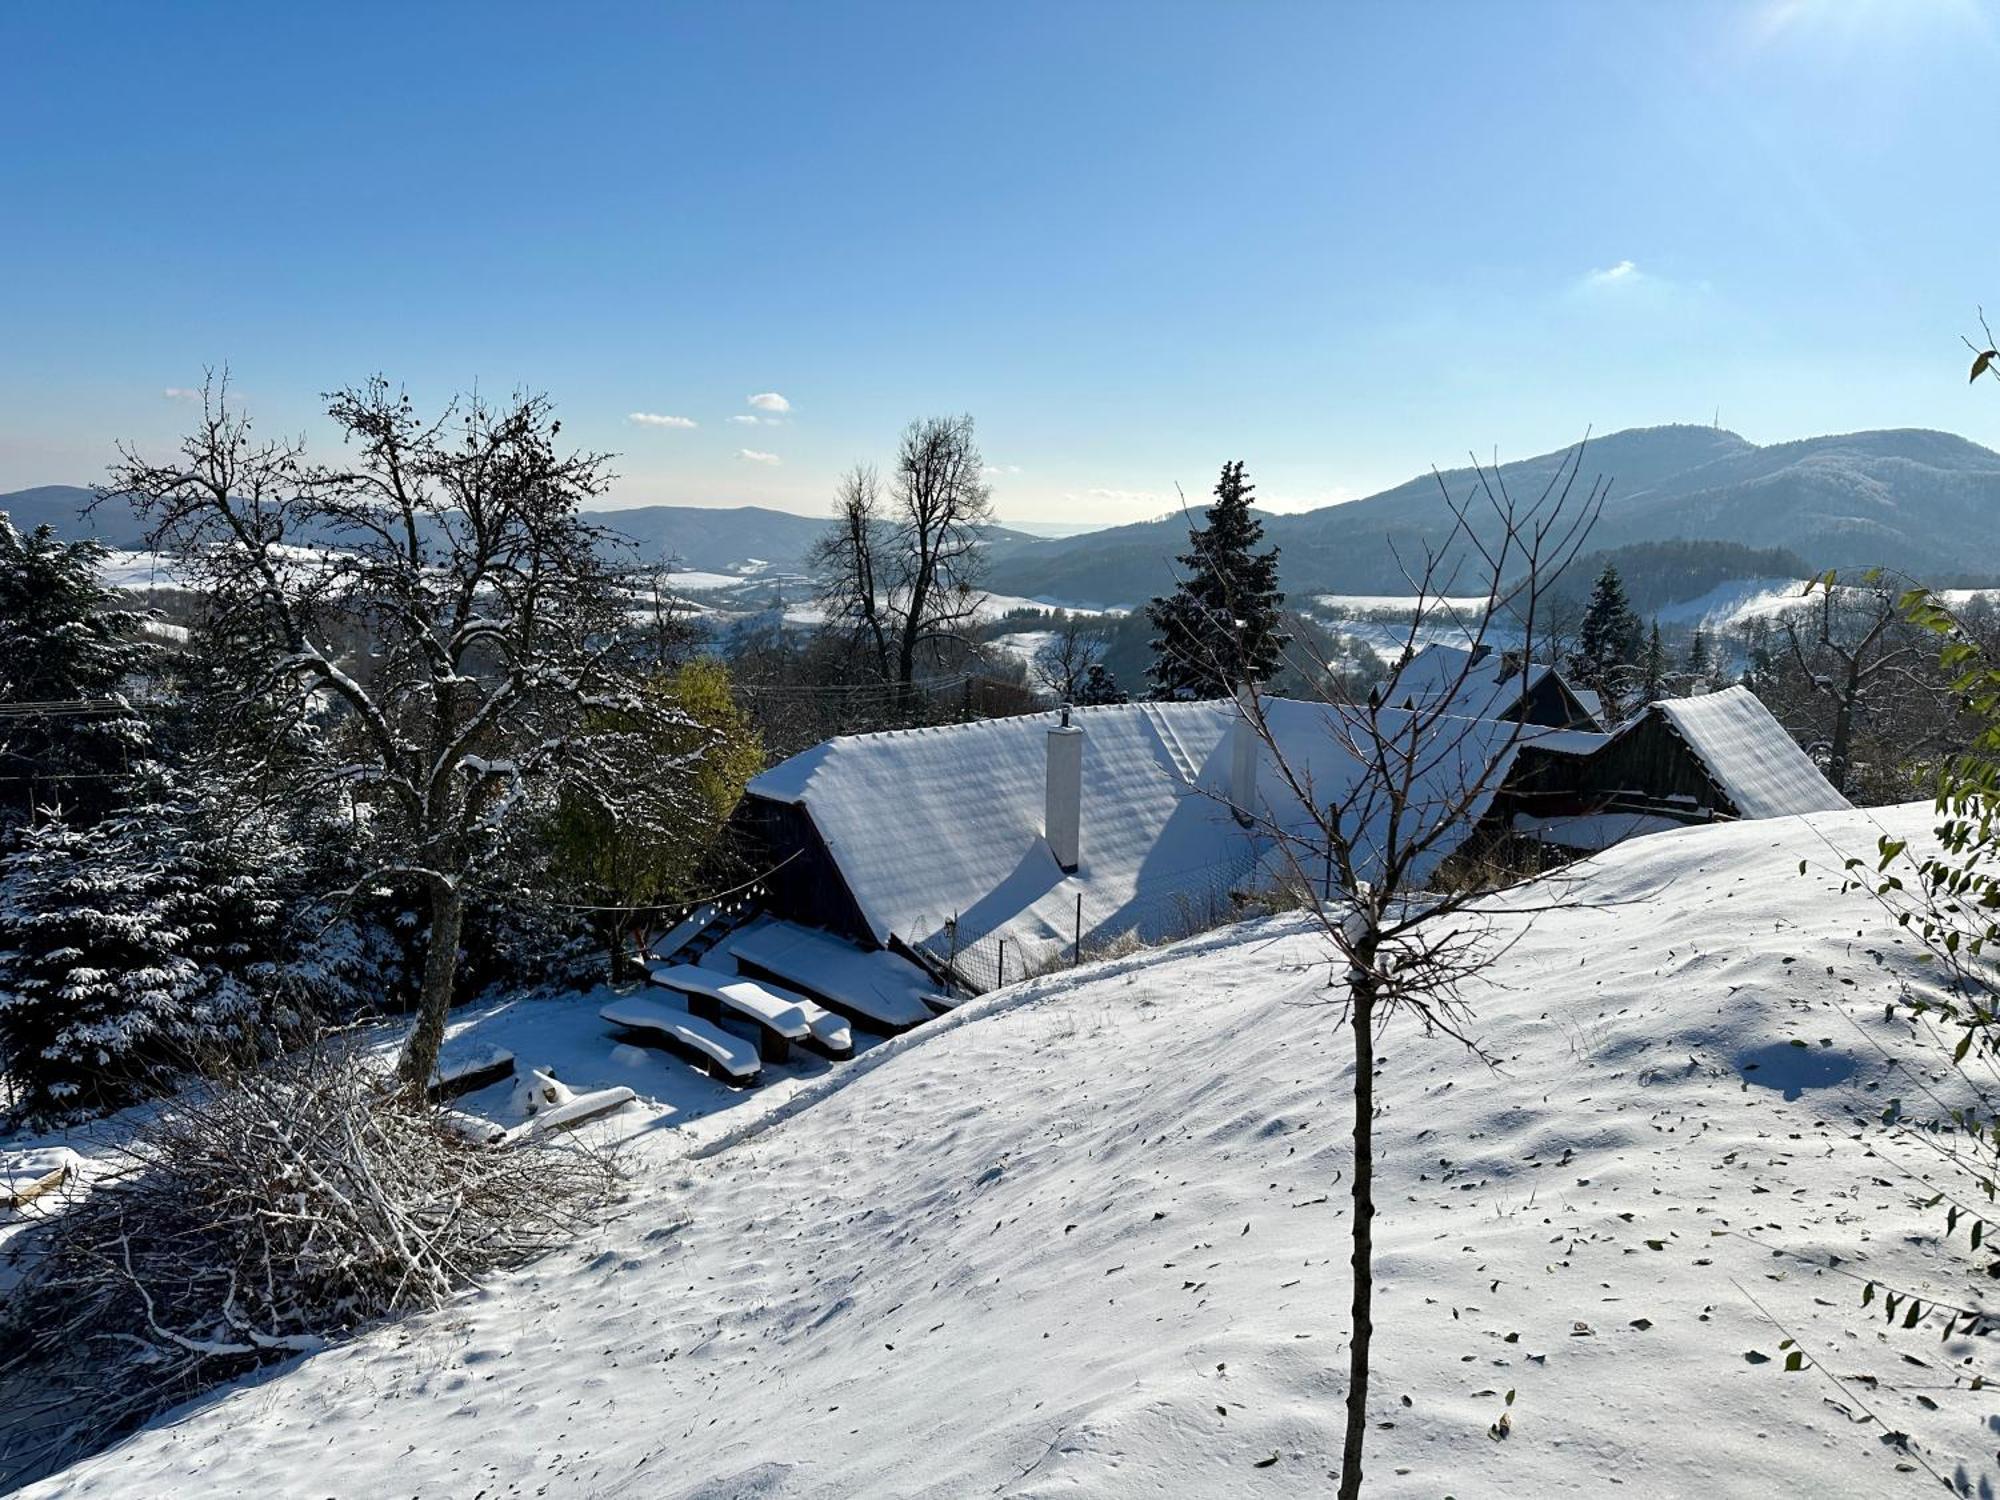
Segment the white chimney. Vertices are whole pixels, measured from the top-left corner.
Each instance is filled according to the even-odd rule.
[[[1083,731],[1070,723],[1070,706],[1063,705],[1061,723],[1048,729],[1045,815],[1045,837],[1055,860],[1066,873],[1075,873],[1079,864]]]
[[[1258,763],[1260,758],[1260,739],[1252,717],[1253,701],[1247,688],[1239,687],[1236,692],[1237,715],[1231,726],[1231,752],[1229,798],[1237,821],[1247,827],[1256,813]]]

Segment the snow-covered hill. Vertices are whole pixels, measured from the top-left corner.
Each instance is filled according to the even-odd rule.
[[[1319,943],[1293,919],[1278,919],[996,993],[760,1110],[739,1108],[674,1131],[627,1118],[631,1196],[592,1241],[427,1318],[381,1331],[203,1404],[33,1491],[45,1495],[474,1496],[1271,1496],[1323,1491],[1338,1452],[1344,1326],[1346,1049]],[[1384,1046],[1378,1370],[1369,1493],[1386,1496],[1873,1496],[1936,1491],[1881,1425],[1908,1433],[1943,1474],[1993,1469],[1993,1399],[1953,1378],[1991,1371],[1991,1345],[1883,1330],[1861,1314],[1858,1276],[1970,1293],[1900,1154],[1875,1123],[1887,1098],[1915,1095],[1933,1061],[1883,1009],[1916,967],[1900,934],[1861,898],[1836,896],[1838,852],[1872,850],[1877,828],[1864,813],[1664,833],[1610,851],[1564,894],[1588,908],[1535,914],[1546,888],[1503,901],[1499,935],[1518,940],[1474,1000],[1495,1069],[1400,1025]],[[1779,1373],[1788,1332],[1843,1379]],[[1922,835],[1925,808],[1882,814],[1897,833]]]

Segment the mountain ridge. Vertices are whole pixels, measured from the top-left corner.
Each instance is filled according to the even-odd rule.
[[[1922,576],[2000,574],[2000,453],[1956,434],[1928,428],[1869,429],[1759,445],[1720,427],[1667,424],[1628,429],[1585,441],[1577,483],[1601,476],[1610,486],[1590,547],[1603,552],[1640,543],[1702,540],[1797,552],[1812,568],[1884,565]],[[1461,501],[1475,493],[1476,471],[1463,467],[1421,475],[1368,497],[1306,512],[1260,512],[1269,542],[1281,548],[1281,582],[1288,595],[1400,592],[1407,586],[1402,563],[1443,542],[1453,523],[1447,495]],[[987,529],[988,584],[995,592],[1095,606],[1133,606],[1172,586],[1176,556],[1186,549],[1186,519],[1174,514],[1066,537],[1039,536],[998,526]],[[645,558],[672,558],[685,568],[722,572],[761,562],[777,571],[798,570],[827,521],[760,506],[712,507],[658,505],[592,512],[594,520],[628,539]],[[94,535],[117,549],[143,546],[143,523],[115,497],[86,514],[96,491],[53,484],[0,495],[0,505],[24,528],[47,522],[63,535]],[[1493,472],[1517,502],[1530,502],[1561,472],[1574,447],[1504,463]]]

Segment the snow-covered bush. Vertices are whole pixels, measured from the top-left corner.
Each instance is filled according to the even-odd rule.
[[[495,1146],[475,1144],[453,1129],[449,1114],[394,1083],[383,1065],[337,1039],[174,1098],[74,1201],[25,1236],[23,1277],[0,1308],[0,1407],[13,1407],[0,1433],[0,1490],[94,1449],[154,1413],[264,1364],[308,1352],[370,1320],[434,1306],[484,1274],[568,1242],[602,1201],[613,1179],[607,1162],[574,1145],[540,1139]]]

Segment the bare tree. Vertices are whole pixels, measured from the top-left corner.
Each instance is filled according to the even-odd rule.
[[[976,586],[981,564],[979,528],[992,522],[990,491],[982,476],[983,462],[969,414],[915,421],[903,433],[894,483],[896,573],[892,595],[900,626],[896,681],[908,690],[920,651],[945,642],[964,642],[982,596]]]
[[[1899,610],[1897,592],[1872,571],[1856,583],[1843,583],[1831,572],[1814,581],[1809,592],[1818,596],[1809,610],[1789,612],[1782,617],[1782,629],[1804,683],[1825,702],[1831,715],[1826,774],[1834,789],[1846,791],[1852,760],[1857,711],[1883,678],[1911,679],[1912,669],[1921,665],[1918,638]]]
[[[1062,703],[1081,702],[1084,685],[1092,669],[1103,662],[1108,647],[1102,632],[1086,625],[1082,617],[1066,612],[1060,616],[1055,630],[1034,655],[1032,667],[1035,678],[1045,690]]]
[[[919,667],[949,645],[967,645],[980,601],[980,528],[992,522],[991,502],[971,416],[965,415],[914,421],[903,433],[886,509],[873,470],[861,466],[844,478],[836,495],[835,524],[812,555],[829,624],[876,664],[882,680],[896,685],[900,701],[908,702]]]
[[[557,450],[558,424],[545,397],[519,396],[499,407],[473,397],[428,423],[382,378],[328,395],[328,412],[355,451],[347,465],[313,464],[300,442],[259,441],[227,397],[226,378],[205,388],[201,421],[172,460],[155,464],[124,448],[109,490],[129,494],[150,525],[150,545],[172,555],[208,604],[207,634],[230,645],[234,666],[224,727],[256,753],[275,795],[299,799],[338,793],[365,805],[373,862],[366,884],[405,883],[428,895],[430,922],[418,1012],[398,1066],[403,1080],[420,1085],[431,1078],[453,994],[468,894],[507,834],[566,794],[590,799],[629,823],[669,823],[689,794],[685,766],[664,756],[635,779],[636,747],[659,744],[667,727],[700,734],[665,698],[638,692],[620,644],[633,601],[606,557],[611,535],[583,521],[580,505],[604,492],[609,476],[603,456]]]
[[[1552,645],[1544,626],[1545,599],[1577,555],[1602,506],[1607,488],[1599,481],[1577,490],[1583,450],[1580,444],[1532,501],[1512,496],[1499,473],[1476,465],[1470,494],[1445,497],[1455,520],[1446,538],[1406,572],[1415,601],[1404,648],[1410,654],[1448,622],[1473,645],[1456,679],[1410,708],[1385,708],[1377,695],[1323,705],[1266,699],[1250,684],[1237,700],[1277,774],[1279,794],[1257,809],[1240,809],[1271,839],[1332,953],[1354,1052],[1352,1099],[1351,1339],[1344,1442],[1338,1494],[1349,1500],[1361,1494],[1372,1340],[1376,1050],[1377,1033],[1398,1012],[1478,1052],[1463,987],[1499,957],[1481,887],[1432,883],[1438,867],[1487,811],[1521,743],[1539,731],[1521,721],[1462,718],[1467,700],[1491,695],[1490,680],[1481,685],[1480,645],[1504,646],[1521,664],[1524,691],[1533,662]],[[1329,662],[1299,664],[1312,677],[1338,679]],[[1475,614],[1452,601],[1469,596],[1487,601]]]
[[[892,658],[891,626],[883,572],[891,546],[889,528],[883,517],[879,479],[873,465],[858,464],[839,480],[834,504],[835,522],[810,550],[808,563],[818,584],[828,629],[844,637],[873,667],[881,681],[890,681]]]

